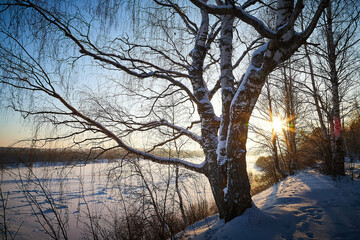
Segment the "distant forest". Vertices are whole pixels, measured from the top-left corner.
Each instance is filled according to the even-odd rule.
[[[98,149],[94,150],[86,149],[81,150],[67,149],[51,149],[29,148],[22,148],[0,147],[0,168],[4,168],[10,165],[17,165],[22,164],[27,165],[31,165],[34,163],[42,163],[46,164],[59,163],[59,162],[72,164],[77,163],[89,162],[93,162],[99,159],[106,159],[112,161],[117,159],[128,158],[134,158],[134,155],[130,154],[125,151],[121,149],[116,149],[105,151]],[[199,157],[202,153],[199,151],[183,151],[181,154],[182,157]],[[164,157],[168,156],[172,156],[176,153],[170,152],[166,149],[158,149],[158,154]]]

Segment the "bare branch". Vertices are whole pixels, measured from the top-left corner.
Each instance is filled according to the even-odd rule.
[[[156,3],[161,6],[163,6],[171,8],[179,15],[187,27],[193,35],[196,35],[198,31],[198,29],[197,25],[188,18],[188,17],[178,5],[169,0],[165,0],[169,3],[167,4],[163,3],[157,0],[152,0]]]
[[[311,34],[314,30],[316,26],[318,21],[324,10],[328,5],[330,2],[330,0],[322,0],[318,6],[318,7],[310,23],[309,24],[303,32],[299,34],[300,38],[304,39],[306,42],[306,40]]]
[[[257,47],[255,46],[254,45],[262,39],[264,38],[260,37],[256,39],[249,44],[246,49],[238,59],[233,66],[233,69],[236,69],[244,58],[249,52],[255,48]]]

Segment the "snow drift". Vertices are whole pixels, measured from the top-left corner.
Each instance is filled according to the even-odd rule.
[[[210,217],[187,228],[179,237],[185,239],[275,239],[360,239],[360,178],[355,178],[352,180],[350,176],[342,177],[334,181],[331,177],[322,175],[312,170],[307,170],[288,177],[272,187],[258,194],[253,197],[253,207],[245,212],[242,216],[238,217],[226,224],[225,225],[223,220],[219,220],[217,215]],[[356,176],[359,176],[359,165],[357,165],[357,171]]]

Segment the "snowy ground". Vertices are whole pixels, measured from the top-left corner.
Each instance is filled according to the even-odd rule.
[[[330,177],[322,175],[312,170],[307,170],[290,177],[263,192],[254,196],[254,207],[248,210],[241,216],[226,224],[215,216],[210,217],[188,228],[179,239],[186,239],[297,239],[360,239],[360,179],[347,176],[334,181]],[[64,219],[70,239],[82,239],[86,233],[87,206],[93,215],[105,219],[110,219],[114,216],[122,215],[119,204],[123,198],[132,201],[131,196],[135,193],[143,191],[142,183],[135,179],[127,178],[126,168],[121,169],[124,176],[120,177],[116,163],[99,162],[91,164],[67,167],[61,166],[52,167],[34,166],[30,175],[29,169],[23,167],[6,170],[1,172],[0,188],[3,194],[3,198],[0,202],[0,209],[6,201],[6,220],[13,235],[19,229],[15,239],[49,239],[35,217],[39,215],[39,209],[30,210],[31,205],[24,194],[24,190],[35,197],[45,216],[53,219],[53,212],[49,207],[49,202],[44,199],[44,192],[39,189],[39,184],[43,185],[54,200],[55,207]],[[200,178],[190,179],[184,176],[180,179],[184,186],[188,185],[193,187],[196,183],[205,182],[198,188],[189,193],[195,197],[199,195],[211,195],[207,181]],[[167,170],[150,167],[154,177],[153,180],[160,188]],[[257,171],[254,165],[256,158],[248,158],[248,170],[253,172]],[[355,176],[360,176],[360,164],[357,164]],[[3,215],[1,210],[0,215],[0,228]],[[26,181],[21,182],[20,177]]]
[[[215,215],[195,224],[187,229],[181,238],[188,239],[247,239],[245,240],[258,239],[338,239],[355,240],[360,239],[360,179],[356,178],[352,181],[350,176],[343,177],[337,181],[333,181],[330,177],[322,175],[312,170],[307,170],[286,178],[285,180],[258,194],[253,197],[254,206],[246,211],[243,215],[226,224]],[[358,163],[356,176],[360,175],[360,166]]]
[[[10,235],[16,239],[51,239],[44,231],[49,228],[44,219],[48,219],[58,232],[59,221],[55,218],[54,211],[58,214],[67,232],[69,239],[83,239],[88,232],[89,220],[89,214],[98,219],[110,221],[123,214],[124,201],[129,207],[140,203],[136,196],[147,194],[143,183],[139,177],[129,170],[129,166],[120,162],[99,161],[88,164],[80,164],[65,166],[61,163],[55,163],[44,166],[40,164],[35,164],[30,168],[23,166],[7,166],[10,168],[0,170],[0,240],[6,237],[1,234],[4,230],[4,221]],[[183,198],[188,201],[201,201],[212,198],[209,184],[203,175],[190,175],[185,169],[179,179],[181,188],[184,192]],[[143,173],[158,192],[153,193],[159,201],[162,197],[162,187],[170,176],[166,167],[143,162]],[[257,172],[255,165],[256,157],[248,157],[248,171]],[[200,161],[198,158],[193,161]]]

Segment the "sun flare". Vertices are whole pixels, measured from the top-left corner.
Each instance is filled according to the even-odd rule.
[[[271,124],[273,129],[277,132],[281,132],[283,128],[283,121],[278,117],[274,117],[272,122]]]

